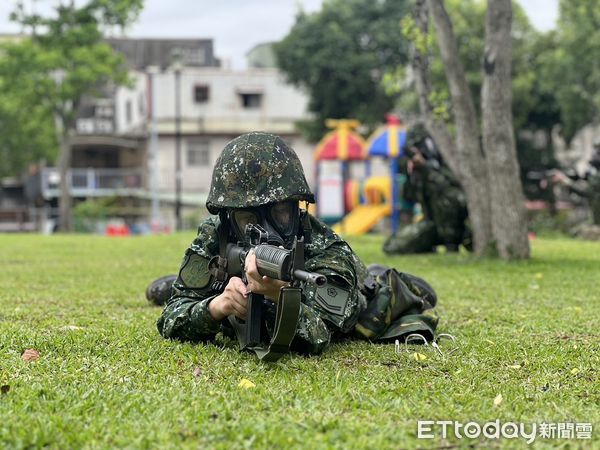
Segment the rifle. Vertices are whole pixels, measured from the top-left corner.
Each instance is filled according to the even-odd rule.
[[[568,170],[562,171],[559,169],[546,169],[548,170],[532,171],[528,171],[525,176],[527,180],[536,181],[548,180],[552,178],[552,176],[560,172],[564,173],[567,177],[573,180],[581,179],[575,170]]]
[[[226,248],[226,266],[228,276],[240,276],[245,282],[244,263],[248,254],[253,248],[256,258],[256,265],[260,274],[278,280],[289,282],[290,286],[281,289],[278,302],[274,332],[270,344],[264,344],[265,338],[263,315],[265,303],[263,295],[250,293],[248,300],[248,314],[244,324],[232,315],[229,319],[236,332],[242,349],[252,349],[262,360],[275,361],[289,351],[289,346],[294,336],[299,315],[302,287],[306,282],[321,287],[328,282],[324,275],[306,271],[304,263],[304,238],[295,238],[291,250],[268,244],[268,232],[257,224],[247,224],[245,231],[246,241],[235,244],[229,243]]]

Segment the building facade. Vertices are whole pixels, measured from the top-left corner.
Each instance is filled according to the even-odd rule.
[[[100,197],[115,196],[125,201],[127,212],[121,215],[129,222],[158,220],[170,227],[175,227],[175,204],[180,203],[180,215],[196,214],[204,205],[210,184],[212,168],[226,142],[243,133],[259,130],[279,134],[295,148],[307,172],[307,178],[312,182],[312,147],[296,132],[295,122],[307,118],[307,96],[286,83],[276,68],[254,67],[240,72],[223,67],[213,53],[212,39],[108,39],[112,46],[124,54],[130,66],[131,85],[123,87],[106,87],[101,96],[84,100],[77,123],[77,134],[73,143],[72,167],[69,174],[72,195],[78,201]],[[55,204],[59,195],[57,169],[47,166],[40,171],[40,195],[47,203]],[[179,194],[176,181],[180,178]]]

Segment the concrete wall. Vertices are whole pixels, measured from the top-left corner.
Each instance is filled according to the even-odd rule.
[[[215,163],[225,145],[237,135],[229,136],[183,136],[181,140],[182,174],[182,189],[183,193],[197,194],[208,193],[213,169]],[[160,191],[166,193],[174,191],[175,169],[175,138],[171,136],[160,136],[159,141],[159,151],[158,158]],[[300,137],[284,137],[285,141],[292,145],[303,165],[307,179],[311,188],[315,189],[314,182],[313,147]],[[198,140],[206,142],[209,152],[208,165],[189,165],[187,156],[189,145]]]
[[[208,192],[213,167],[224,146],[237,135],[252,131],[266,131],[281,135],[296,151],[304,167],[308,181],[312,183],[314,171],[313,158],[313,147],[306,142],[295,129],[295,122],[308,117],[306,110],[307,98],[298,90],[286,84],[277,69],[252,69],[245,71],[234,71],[216,68],[186,68],[181,71],[180,99],[181,103],[181,133],[182,189],[184,193],[196,194]],[[164,71],[154,75],[155,111],[159,136],[158,141],[158,151],[160,190],[164,193],[173,192],[175,175],[175,72]],[[209,153],[204,165],[191,165],[188,160],[188,148],[196,142],[204,143]],[[261,96],[260,106],[244,108],[242,94],[257,94]],[[208,99],[202,103],[195,100],[195,89],[198,85],[208,88]]]
[[[181,74],[181,108],[182,124],[185,132],[239,133],[258,129],[270,130],[281,133],[295,133],[294,122],[307,116],[306,108],[307,98],[298,90],[286,84],[277,69],[254,69],[236,72],[229,70],[210,68],[185,68]],[[175,72],[169,71],[155,75],[156,110],[160,133],[172,132],[174,128],[175,104]],[[242,104],[242,94],[258,94],[262,96],[261,106],[253,108],[245,108]],[[194,98],[194,90],[196,86],[207,86],[209,98],[206,102],[196,102]]]
[[[146,119],[148,112],[147,77],[145,73],[139,72],[130,72],[130,77],[132,80],[133,87],[118,87],[115,94],[115,122],[116,134],[129,134],[145,130]],[[128,118],[128,108],[130,113]]]

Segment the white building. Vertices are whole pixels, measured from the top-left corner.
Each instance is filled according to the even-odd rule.
[[[268,68],[237,71],[218,68],[182,68],[180,76],[180,90],[176,89],[175,73],[172,69],[154,75],[155,115],[157,120],[160,189],[162,193],[174,192],[175,183],[176,115],[176,95],[180,96],[180,119],[182,163],[182,191],[189,194],[207,194],[213,165],[227,142],[240,134],[252,131],[266,131],[280,135],[296,150],[307,172],[307,178],[312,181],[312,147],[300,136],[295,127],[295,122],[307,118],[306,106],[308,101],[303,94],[285,83],[277,69]]]
[[[129,199],[128,218],[134,220],[150,218],[150,206],[160,199],[163,220],[173,225],[176,197],[176,148],[179,140],[181,176],[181,201],[184,211],[203,207],[209,189],[212,167],[226,143],[236,136],[251,131],[264,131],[278,134],[296,150],[305,168],[309,184],[313,177],[313,146],[308,144],[296,130],[295,122],[308,118],[306,96],[286,83],[277,69],[265,67],[236,71],[220,67],[220,61],[213,56],[212,40],[168,39],[110,39],[110,43],[125,55],[131,67],[129,87],[107,88],[100,98],[87,99],[77,122],[78,135],[75,139],[70,177],[72,195],[77,199],[113,195]],[[57,169],[47,168],[41,171],[42,196],[48,201],[55,202],[58,195]],[[154,128],[156,140],[151,139]]]

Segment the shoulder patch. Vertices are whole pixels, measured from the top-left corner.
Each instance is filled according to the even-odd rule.
[[[179,277],[186,286],[190,288],[204,288],[209,284],[211,277],[208,267],[209,260],[208,259],[197,254],[193,253],[187,257],[187,259],[181,269],[179,275]]]
[[[316,303],[325,310],[335,315],[343,316],[345,312],[347,303],[350,296],[350,291],[332,284],[327,284],[324,286],[320,287],[316,290],[315,297]]]

